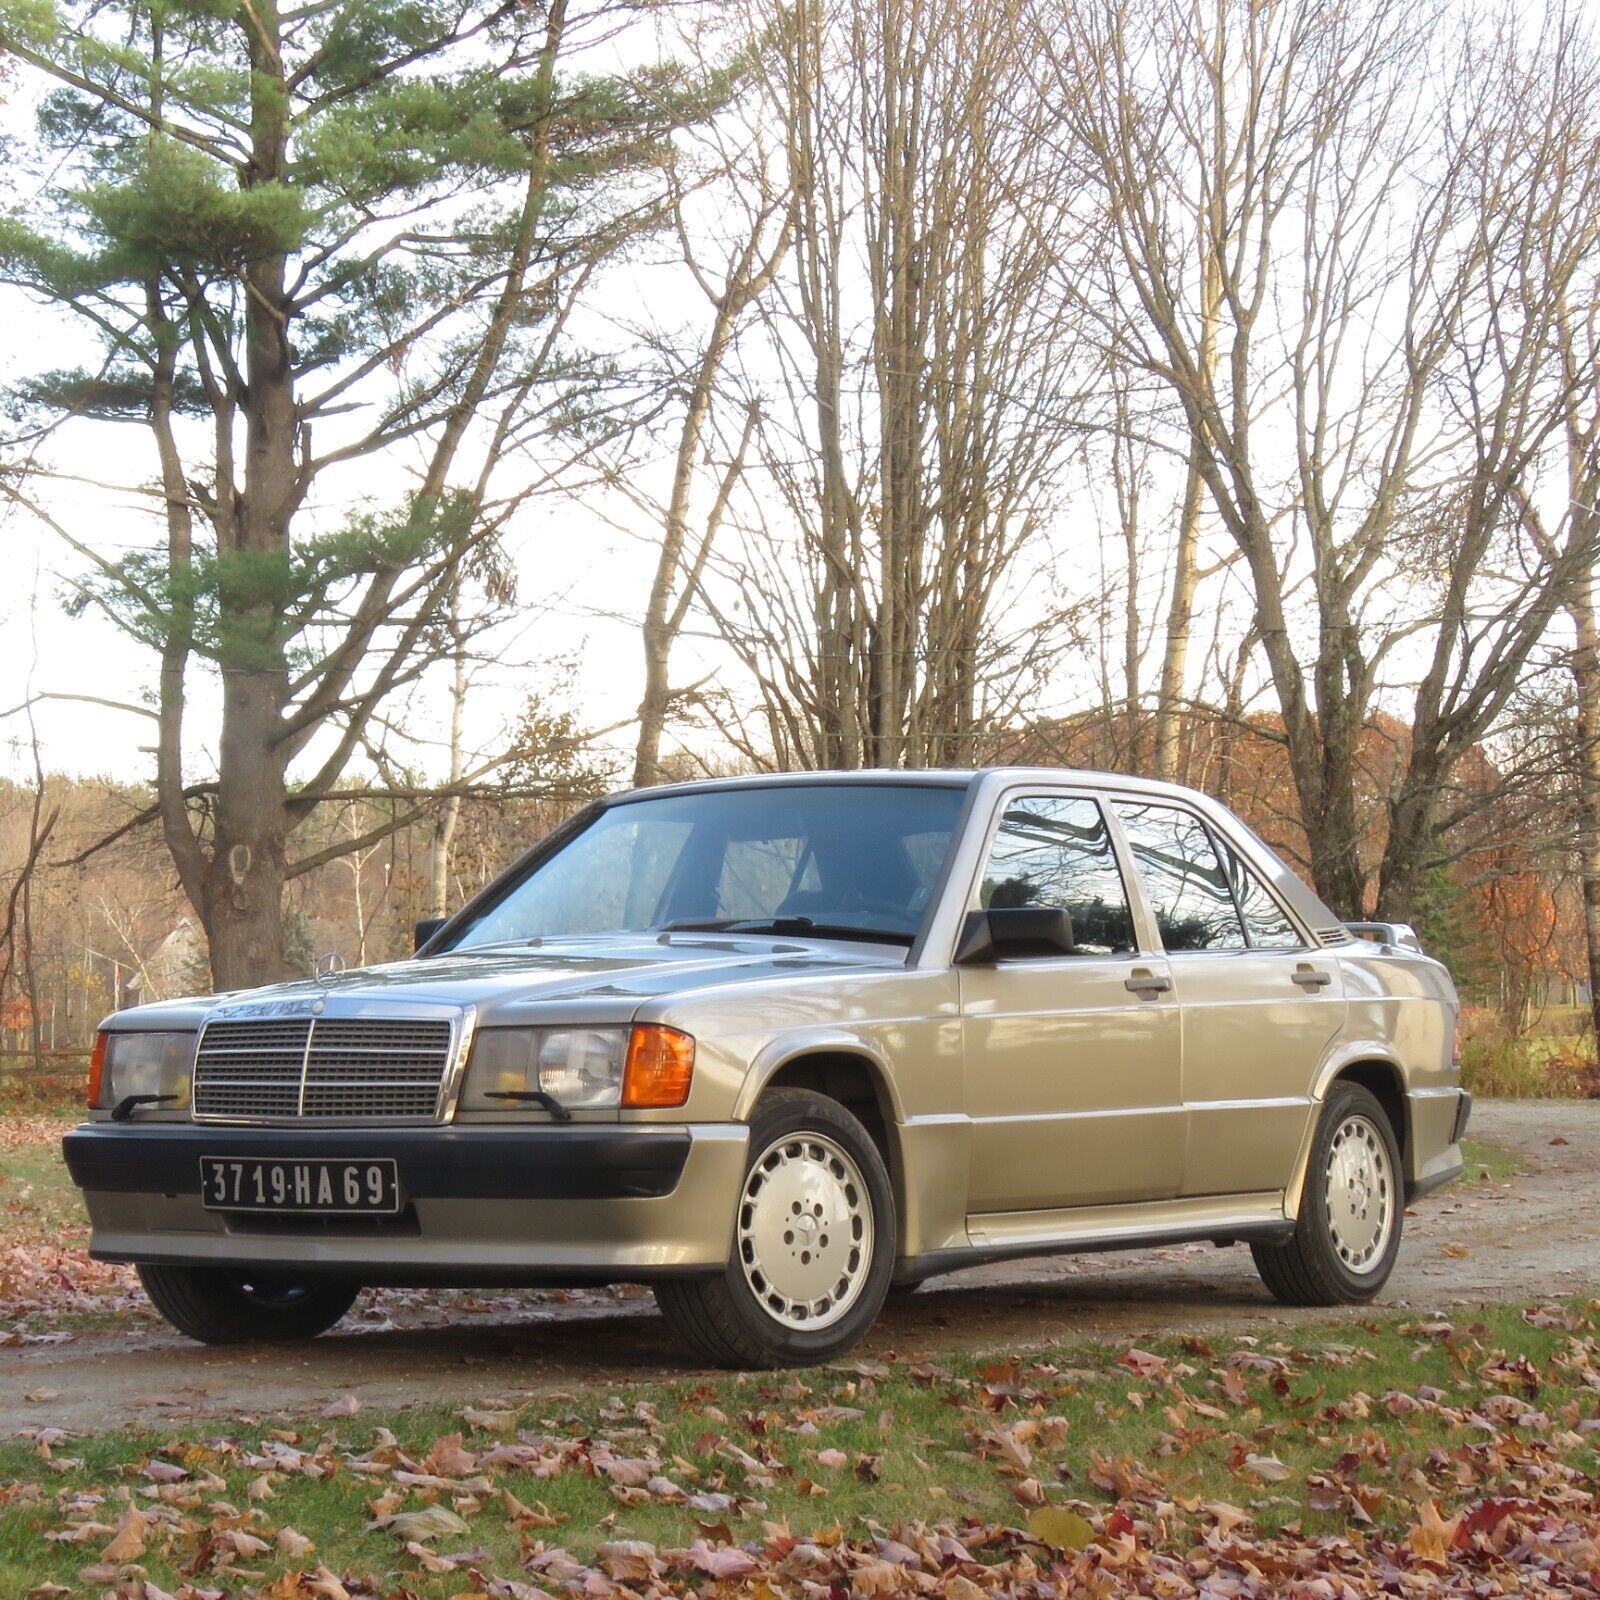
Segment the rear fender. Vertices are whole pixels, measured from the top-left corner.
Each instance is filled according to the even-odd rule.
[[[1310,1154],[1323,1106],[1334,1084],[1356,1066],[1386,1068],[1393,1078],[1405,1116],[1409,1115],[1405,1073],[1392,1047],[1377,1039],[1338,1040],[1320,1068],[1312,1090],[1311,1111],[1284,1196],[1284,1209],[1286,1217],[1297,1218],[1309,1163]],[[1403,1125],[1394,1130],[1402,1152],[1402,1165],[1409,1177],[1409,1128]]]

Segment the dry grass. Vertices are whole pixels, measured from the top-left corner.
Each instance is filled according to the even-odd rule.
[[[1600,1098],[1600,1071],[1596,1065],[1593,1036],[1580,1030],[1584,1013],[1574,1008],[1550,1009],[1519,1034],[1509,1030],[1493,1010],[1465,1007],[1462,1022],[1462,1068],[1464,1084],[1475,1096],[1501,1098],[1536,1098],[1559,1097]]]

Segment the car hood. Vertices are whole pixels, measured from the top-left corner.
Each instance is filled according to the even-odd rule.
[[[643,1002],[716,986],[774,981],[841,970],[903,969],[907,953],[900,947],[760,936],[679,933],[665,936],[601,935],[545,941],[536,946],[506,946],[406,960],[225,994],[153,1003],[119,1012],[109,1022],[118,1028],[194,1028],[210,1015],[250,1014],[259,1008],[285,1012],[324,1007],[347,1015],[425,1003],[476,1007],[479,1023],[560,1019],[595,1023],[628,1021]]]

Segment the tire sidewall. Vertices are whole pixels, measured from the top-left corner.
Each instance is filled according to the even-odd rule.
[[[1401,1243],[1405,1210],[1404,1175],[1396,1133],[1378,1100],[1361,1085],[1338,1084],[1324,1105],[1312,1149],[1303,1210],[1311,1231],[1308,1240],[1316,1255],[1318,1268],[1337,1284],[1344,1299],[1357,1302],[1370,1299],[1381,1290],[1391,1274]],[[1352,1273],[1339,1256],[1330,1237],[1327,1183],[1327,1160],[1335,1131],[1350,1115],[1360,1115],[1375,1128],[1387,1151],[1393,1183],[1393,1224],[1382,1256],[1374,1268],[1362,1274]]]
[[[778,1138],[800,1132],[824,1133],[840,1142],[854,1161],[866,1186],[873,1215],[873,1256],[859,1298],[842,1319],[814,1332],[795,1330],[775,1321],[763,1310],[746,1280],[734,1243],[723,1281],[731,1309],[743,1332],[785,1362],[805,1364],[829,1359],[856,1344],[875,1320],[889,1291],[896,1253],[897,1223],[892,1187],[881,1154],[861,1122],[839,1103],[808,1091],[788,1091],[757,1107],[751,1121],[747,1157],[740,1181],[740,1205],[745,1183],[758,1158]]]
[[[330,1329],[347,1314],[359,1293],[359,1285],[342,1280],[313,1278],[292,1286],[305,1290],[304,1298],[280,1307],[259,1301],[245,1291],[244,1285],[257,1275],[250,1272],[200,1266],[163,1266],[141,1263],[137,1269],[148,1296],[165,1320],[187,1336],[209,1344],[273,1344],[309,1340]]]

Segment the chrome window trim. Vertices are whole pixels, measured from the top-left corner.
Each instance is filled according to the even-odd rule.
[[[1135,962],[1164,956],[1141,883],[1130,883],[1129,865],[1119,824],[1107,802],[1107,792],[1083,783],[1058,784],[1007,775],[990,801],[988,818],[980,834],[974,829],[969,832],[979,840],[967,872],[965,889],[955,904],[954,924],[946,950],[945,966],[953,965],[955,947],[966,914],[980,908],[979,900],[983,874],[1008,805],[1019,797],[1087,800],[1097,806],[1104,824],[1138,943],[1138,950],[1078,956],[1041,957],[1000,964],[1037,969],[1041,964],[1058,962],[1067,970],[1081,970],[1088,962]],[[957,878],[952,873],[950,889],[953,898]]]
[[[1287,905],[1267,876],[1241,845],[1241,841],[1221,823],[1182,798],[1160,794],[1144,794],[1110,788],[1103,792],[1111,804],[1110,815],[1116,818],[1119,834],[1127,841],[1114,808],[1117,801],[1147,807],[1162,807],[1184,813],[1198,823],[1215,845],[1219,839],[1254,877],[1302,940],[1302,944],[1296,947],[1251,945],[1236,898],[1234,907],[1247,943],[1196,951],[1166,951],[1163,945],[1159,952],[1170,957],[1185,955],[1223,956],[1233,954],[1291,955],[1322,947],[1306,922]],[[1145,893],[1142,876],[1139,880],[1141,892]],[[1219,863],[1226,872],[1226,862],[1219,859]],[[1133,870],[1137,875],[1137,862],[1132,862]]]

